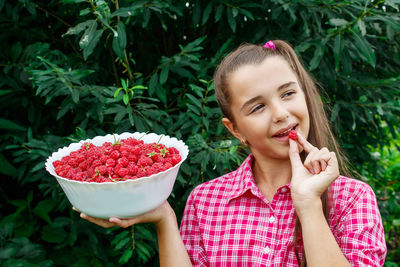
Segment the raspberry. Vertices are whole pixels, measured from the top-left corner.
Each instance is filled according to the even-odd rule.
[[[179,152],[175,147],[171,147],[167,149],[170,150],[168,151],[172,154],[179,154]]]
[[[119,158],[117,161],[117,163],[123,166],[124,167],[128,165],[129,161],[126,157],[121,157],[123,158]]]
[[[56,168],[59,166],[63,165],[63,162],[61,160],[57,160],[53,162],[53,166]]]
[[[107,166],[103,165],[99,166],[95,169],[100,175],[105,175],[107,172]]]
[[[164,164],[164,166],[165,170],[166,170],[172,167],[172,164],[168,162]]]
[[[106,163],[109,158],[108,156],[104,155],[100,157],[101,162],[104,164],[106,164]]]
[[[127,157],[127,158],[129,162],[133,162],[136,163],[138,159],[138,157],[134,154],[129,154]]]
[[[94,167],[97,167],[103,164],[102,163],[100,160],[94,160],[91,165]]]
[[[149,166],[153,164],[153,163],[152,159],[146,156],[141,156],[138,161],[137,164],[140,166]]]
[[[297,140],[298,138],[297,132],[295,130],[291,130],[289,133],[289,138],[293,140]]]
[[[138,170],[136,176],[138,178],[140,178],[146,176],[146,171],[142,168],[138,168]]]
[[[172,160],[172,165],[174,166],[181,161],[181,156],[178,154],[173,154],[171,158]]]
[[[129,172],[127,168],[120,168],[118,172],[119,176],[123,178],[124,177],[127,175],[128,175]]]
[[[132,176],[136,174],[138,170],[138,166],[132,163],[129,163],[128,167],[127,168],[129,172],[129,175],[133,175]]]
[[[124,140],[118,140],[113,143],[107,142],[100,146],[89,143],[82,144],[80,148],[59,160],[54,161],[53,164],[57,175],[73,180],[102,183],[105,182],[113,182],[138,179],[138,178],[152,175],[166,170],[177,164],[182,160],[178,150],[173,147],[167,148],[164,144],[152,143],[145,144],[143,140],[138,140],[134,138],[129,138]]]
[[[110,157],[116,160],[117,159],[120,157],[120,152],[116,150],[115,150],[111,152]]]
[[[109,167],[114,167],[115,165],[115,160],[111,158],[109,158],[106,162],[106,166]]]

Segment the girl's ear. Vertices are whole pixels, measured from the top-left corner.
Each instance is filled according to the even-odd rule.
[[[243,138],[239,132],[235,124],[235,123],[228,119],[229,118],[224,117],[223,119],[222,117],[222,121],[225,126],[235,137],[241,141],[243,140]]]

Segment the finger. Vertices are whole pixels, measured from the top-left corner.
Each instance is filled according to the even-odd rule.
[[[325,171],[327,166],[327,162],[325,160],[321,159],[320,162],[321,167],[321,171]]]
[[[104,228],[109,228],[115,226],[117,226],[113,223],[108,221],[108,220],[96,218],[86,215],[88,214],[81,213],[80,216],[81,218],[98,225]]]
[[[298,143],[302,146],[307,153],[310,153],[315,147],[310,143],[298,132],[297,131],[298,135],[298,140],[297,138]]]
[[[319,161],[313,161],[311,162],[314,173],[315,174],[319,174],[321,172],[321,168],[320,163]]]
[[[125,228],[126,228],[133,225],[138,223],[138,219],[136,218],[122,219],[114,217],[111,217],[109,221],[120,227]]]
[[[292,167],[292,171],[296,170],[295,169],[303,166],[299,153],[297,142],[291,139],[289,139],[289,156],[291,163]]]
[[[329,161],[331,157],[330,152],[326,147],[325,147],[320,150],[321,152],[320,159],[321,171],[325,171],[328,164],[328,160]]]
[[[319,152],[319,150],[315,147],[313,147],[313,148],[309,153],[306,158],[304,162],[304,166],[308,169],[310,173],[315,174],[319,173],[320,171],[319,164],[318,162],[318,167],[316,163],[315,165],[315,160],[316,156]]]
[[[313,160],[314,162],[318,162],[318,166],[319,165],[321,169],[320,171],[325,171],[329,161],[331,157],[330,152],[326,147],[323,147],[315,156],[314,154]]]

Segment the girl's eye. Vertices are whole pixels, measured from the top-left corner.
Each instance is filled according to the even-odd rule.
[[[252,113],[256,112],[262,108],[264,106],[261,104],[256,105],[253,109],[251,109],[250,113]]]
[[[295,93],[295,91],[289,91],[285,93],[284,93],[282,97],[288,97]]]

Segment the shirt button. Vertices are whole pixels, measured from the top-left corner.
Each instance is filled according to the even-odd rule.
[[[282,194],[283,193],[287,192],[287,188],[285,187],[284,186],[281,190]]]
[[[273,216],[272,216],[269,218],[269,222],[272,223],[277,219]]]
[[[265,247],[263,251],[265,254],[269,254],[271,250],[268,246],[266,247]]]

